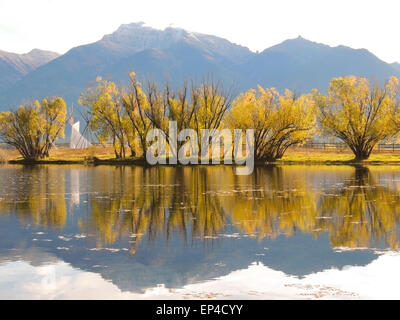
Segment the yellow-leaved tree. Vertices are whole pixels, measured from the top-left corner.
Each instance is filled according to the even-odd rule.
[[[209,130],[210,132],[214,132],[214,130],[218,130],[231,105],[231,100],[230,93],[225,90],[220,82],[214,82],[213,80],[206,79],[198,86],[192,85],[191,94],[191,109],[193,113],[191,121],[191,128],[196,131],[198,137],[198,144],[199,148],[203,153],[202,146],[202,142],[200,137],[202,137],[202,130]]]
[[[397,99],[399,87],[397,78],[393,77],[389,80],[385,86],[371,85],[366,78],[353,76],[336,78],[331,80],[327,95],[323,95],[316,90],[314,90],[315,101],[319,108],[319,120],[323,133],[329,135],[333,136],[343,141],[353,152],[356,160],[364,160],[368,158],[376,144],[383,140],[393,136],[398,132],[399,128],[396,124],[395,118],[398,118],[398,104]]]
[[[16,148],[25,159],[32,160],[37,160],[49,156],[49,152],[57,138],[64,138],[64,131],[67,118],[67,109],[65,101],[59,97],[45,98],[40,102],[36,100],[33,103],[22,105],[15,111],[0,112],[0,135],[3,142]]]
[[[124,113],[120,101],[120,93],[118,88],[115,83],[98,78],[96,81],[96,85],[88,89],[80,95],[79,102],[81,105],[88,106],[89,124],[91,130],[96,136],[100,143],[107,143],[111,141],[113,145],[116,158],[125,158],[126,153],[125,146],[127,143],[127,139],[129,136],[126,132],[128,118]]]
[[[149,82],[147,88],[147,94],[149,102],[149,111],[147,114],[154,127],[160,129],[164,132],[172,154],[176,154],[179,149],[186,141],[176,141],[176,137],[169,130],[169,121],[176,121],[176,131],[179,132],[184,129],[193,128],[194,126],[194,122],[195,112],[197,112],[197,99],[191,99],[190,92],[191,92],[186,82],[179,88],[172,90],[168,84],[165,87],[162,93],[153,82]],[[177,143],[177,150],[174,150],[174,143]]]
[[[315,127],[316,118],[313,97],[310,95],[302,95],[298,98],[291,90],[286,90],[284,94],[280,95],[274,88],[266,89],[258,86],[258,90],[252,89],[242,94],[233,102],[233,106],[225,121],[226,125],[233,129],[254,129],[255,133],[254,142],[254,155],[257,160],[268,161],[272,161],[282,158],[286,150],[292,145],[304,143],[310,135]]]
[[[145,155],[150,143],[146,141],[147,134],[152,127],[152,123],[148,117],[148,114],[150,109],[148,96],[146,94],[143,90],[140,83],[137,79],[135,73],[131,72],[129,75],[130,79],[130,84],[128,88],[122,91],[121,96],[121,102],[127,119],[128,127],[132,129],[133,135],[137,136],[143,153]],[[151,97],[158,103],[159,96]]]

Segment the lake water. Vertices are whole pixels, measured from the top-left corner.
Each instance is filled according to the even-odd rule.
[[[155,167],[151,168],[123,166],[34,166],[7,165],[0,167],[0,298],[35,299],[103,298],[136,299],[216,298],[221,299],[317,299],[400,298],[397,288],[400,284],[399,224],[400,220],[400,167],[380,166],[361,167],[345,166],[308,166],[294,165],[257,168],[251,176],[237,176],[230,166],[186,167]]]

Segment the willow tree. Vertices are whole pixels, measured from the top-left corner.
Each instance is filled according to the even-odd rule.
[[[129,73],[130,79],[130,84],[128,88],[122,91],[121,96],[121,104],[127,117],[128,125],[133,129],[136,136],[138,137],[140,145],[144,155],[145,155],[148,148],[149,144],[146,139],[147,134],[152,127],[152,123],[148,117],[149,108],[149,102],[148,98],[146,94],[143,90],[139,81],[138,81],[134,72]],[[158,96],[153,99],[159,99]]]
[[[268,161],[273,161],[282,157],[287,149],[292,145],[304,143],[311,133],[315,126],[315,122],[316,118],[313,97],[310,95],[303,95],[299,97],[289,90],[286,90],[284,94],[280,95],[274,88],[268,89],[264,89],[259,86],[258,90],[252,89],[240,95],[233,103],[232,108],[225,121],[228,127],[238,129],[254,129],[254,155],[257,160]]]
[[[193,118],[191,128],[195,130],[199,138],[198,141],[199,148],[203,153],[202,143],[204,143],[200,137],[202,137],[203,130],[209,130],[212,136],[219,128],[231,105],[230,94],[222,86],[220,82],[215,82],[212,80],[205,80],[198,86],[192,85],[191,92],[191,102],[193,110]]]
[[[33,103],[22,105],[15,111],[3,112],[0,113],[0,135],[4,143],[16,148],[24,159],[33,160],[37,160],[49,156],[49,152],[57,138],[64,138],[64,130],[67,117],[67,110],[65,101],[61,97],[46,98],[40,102],[36,100]]]
[[[176,156],[179,149],[186,141],[177,140],[177,133],[184,129],[193,128],[195,113],[197,110],[196,99],[192,100],[190,94],[190,90],[186,82],[179,88],[172,90],[168,84],[167,84],[162,92],[153,82],[149,82],[147,86],[147,94],[149,105],[149,109],[146,114],[151,121],[153,126],[162,130],[165,134],[171,154]]]
[[[394,120],[399,111],[395,97],[396,95],[398,79],[393,76],[383,88],[377,85],[371,85],[367,79],[360,77],[350,76],[332,79],[326,96],[316,91],[314,92],[315,100],[319,108],[319,119],[322,129],[325,134],[333,136],[343,141],[353,152],[356,160],[364,160],[368,158],[376,144],[383,140],[393,136],[398,132],[398,128],[395,124]]]
[[[89,88],[80,96],[79,101],[80,105],[88,106],[89,124],[90,128],[101,144],[111,141],[113,145],[116,158],[125,158],[126,154],[125,146],[128,137],[126,133],[126,126],[127,119],[124,114],[120,101],[120,93],[115,83],[98,78],[95,86]]]

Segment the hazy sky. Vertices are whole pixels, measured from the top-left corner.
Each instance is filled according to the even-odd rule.
[[[64,53],[74,46],[93,42],[116,30],[120,24],[140,21],[157,28],[164,28],[171,25],[198,32],[212,34],[223,37],[231,41],[249,47],[252,51],[262,50],[289,38],[294,38],[300,35],[310,40],[334,46],[341,44],[356,48],[366,48],[387,62],[400,61],[400,1],[396,0],[280,0],[272,1],[250,0],[237,1],[233,0],[168,0],[139,0],[0,0],[0,50],[22,53],[27,52],[34,48],[46,49]]]

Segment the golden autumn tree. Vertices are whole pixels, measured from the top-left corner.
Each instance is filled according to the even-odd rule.
[[[209,130],[210,132],[214,132],[214,130],[218,130],[231,105],[231,98],[229,93],[225,90],[220,82],[215,82],[211,79],[206,79],[198,86],[192,85],[191,92],[191,107],[193,114],[193,118],[191,122],[191,129],[193,129],[197,132],[199,149],[201,150],[201,146],[202,142],[200,138],[202,135],[202,130]]]
[[[259,86],[258,90],[252,89],[240,95],[234,102],[231,110],[226,119],[226,125],[231,128],[242,129],[255,129],[254,148],[255,158],[259,160],[273,161],[282,157],[287,149],[293,145],[303,143],[310,135],[315,125],[315,112],[314,103],[311,95],[304,95],[297,97],[293,92],[286,90],[284,94],[280,95],[274,88],[266,89]]]
[[[141,87],[141,84],[136,77],[136,73],[132,72],[129,74],[130,80],[130,86],[121,93],[121,104],[127,117],[128,125],[134,132],[138,138],[143,153],[145,155],[149,144],[146,140],[147,134],[152,127],[152,123],[149,118],[148,115],[150,108],[148,97]],[[155,103],[159,104],[159,96],[157,95],[151,98],[155,99]]]
[[[33,160],[37,160],[49,156],[49,152],[57,138],[64,138],[64,131],[67,118],[67,109],[65,101],[61,97],[45,98],[40,102],[36,100],[33,103],[22,105],[15,111],[4,112],[0,113],[0,136],[5,143],[17,149],[24,159]]]
[[[116,158],[125,158],[126,153],[125,146],[128,137],[126,133],[127,122],[127,118],[124,114],[120,101],[120,93],[118,88],[115,83],[98,78],[94,87],[89,88],[80,96],[79,101],[80,104],[89,107],[88,113],[90,122],[89,123],[90,128],[97,138],[100,143],[106,143],[111,140]]]
[[[335,137],[347,144],[354,154],[356,160],[363,160],[367,159],[377,143],[396,134],[399,129],[394,120],[398,112],[398,105],[395,98],[398,87],[398,79],[393,76],[383,88],[377,85],[371,85],[366,78],[351,76],[332,79],[326,96],[314,90],[315,100],[319,108],[319,120],[324,133]]]
[[[170,133],[169,122],[175,120],[177,132],[180,132],[181,130],[194,127],[195,112],[197,111],[197,99],[191,99],[191,91],[188,87],[187,82],[184,82],[182,86],[172,91],[168,83],[165,87],[163,92],[160,91],[155,83],[149,82],[147,86],[147,94],[149,102],[149,110],[147,114],[154,127],[163,130],[166,136],[171,152],[176,154],[177,150],[174,150],[174,136]],[[186,141],[176,141],[178,150]]]

